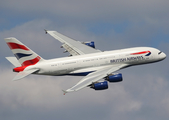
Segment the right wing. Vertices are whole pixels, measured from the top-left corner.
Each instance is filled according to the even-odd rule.
[[[92,84],[93,83],[98,82],[96,81],[100,81],[99,80],[104,78],[110,74],[123,68],[129,66],[126,64],[122,64],[120,65],[116,65],[105,67],[89,74],[86,76],[74,86],[71,88],[65,91],[63,89],[64,94],[70,92],[77,91]]]
[[[60,41],[62,43],[63,43],[62,47],[66,49],[70,54],[74,56],[76,55],[80,55],[94,53],[101,52],[101,51],[88,46],[79,41],[74,40],[66,36],[61,34],[56,31],[49,31],[45,30],[46,32],[47,33],[48,33],[56,39]]]

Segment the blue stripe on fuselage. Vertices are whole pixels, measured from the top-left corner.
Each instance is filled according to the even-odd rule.
[[[95,71],[92,71],[88,72],[76,73],[67,74],[65,75],[77,76],[85,76],[92,72],[93,72]]]
[[[151,55],[151,52],[149,52],[149,53],[144,56],[147,56]]]

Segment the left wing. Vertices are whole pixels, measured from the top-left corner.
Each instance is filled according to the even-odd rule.
[[[94,53],[101,52],[101,51],[94,48],[88,46],[79,41],[74,40],[66,36],[61,34],[56,31],[49,31],[45,30],[46,32],[47,33],[48,33],[53,37],[58,40],[62,43],[63,43],[62,47],[66,49],[70,54],[74,56],[76,55],[80,55]]]
[[[117,71],[123,68],[129,66],[126,64],[122,64],[120,65],[110,66],[103,68],[91,73],[86,76],[74,86],[71,88],[65,91],[63,89],[64,94],[70,92],[77,91],[92,84],[92,83],[96,82],[112,73],[113,72]]]

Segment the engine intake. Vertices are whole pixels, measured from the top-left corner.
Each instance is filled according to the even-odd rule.
[[[122,75],[121,73],[117,73],[117,74],[110,75],[106,77],[106,81],[107,80],[110,82],[121,82],[123,80]]]
[[[96,90],[101,90],[108,89],[108,82],[106,81],[102,82],[92,84],[91,88],[95,89]]]

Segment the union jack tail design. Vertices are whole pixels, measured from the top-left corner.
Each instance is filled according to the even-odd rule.
[[[5,40],[7,44],[12,51],[15,56],[19,62],[22,66],[26,66],[33,65],[41,61],[43,61],[43,58],[42,58],[26,46],[18,40],[15,38],[6,38]]]

